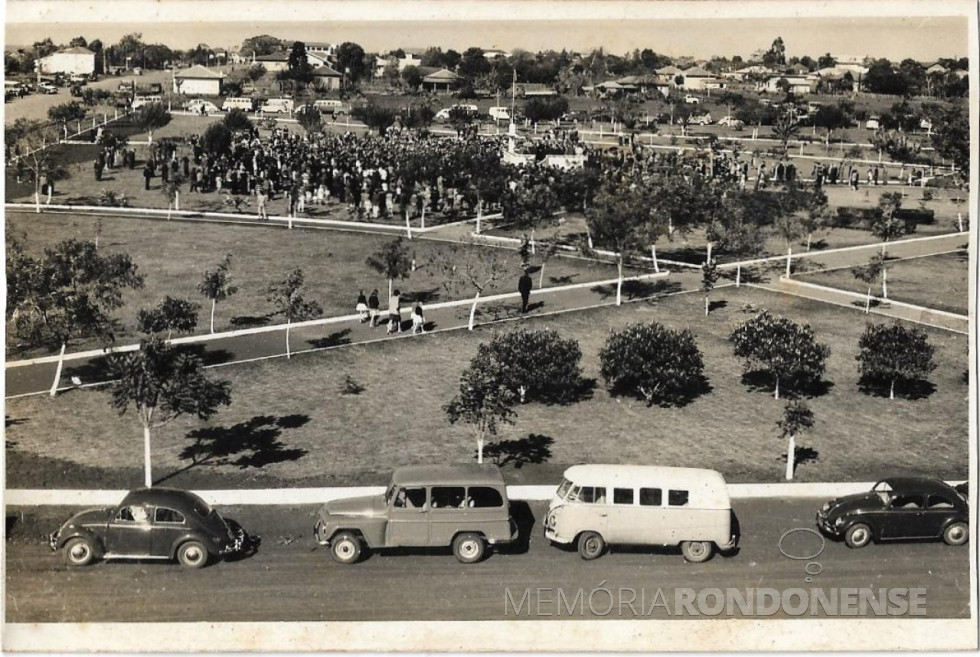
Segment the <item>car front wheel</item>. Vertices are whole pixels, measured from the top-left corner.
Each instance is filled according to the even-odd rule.
[[[686,541],[681,544],[682,554],[687,561],[694,563],[699,563],[707,561],[712,556],[712,544],[707,541]]]
[[[845,542],[848,547],[856,549],[866,546],[871,540],[871,532],[869,527],[861,522],[850,527],[845,534]]]
[[[948,526],[943,533],[943,540],[949,545],[957,546],[965,544],[968,541],[969,533],[967,524],[963,522],[957,522]]]
[[[601,535],[596,532],[589,531],[580,535],[577,546],[580,557],[585,560],[592,560],[601,556],[605,549],[605,543]]]
[[[189,541],[182,544],[178,549],[177,556],[179,563],[184,566],[191,568],[202,568],[208,562],[208,552],[202,543],[195,541]]]
[[[83,566],[91,564],[96,558],[97,554],[95,545],[91,539],[84,537],[77,537],[69,540],[64,547],[64,556],[67,564],[71,566]]]
[[[471,533],[465,533],[456,537],[453,542],[453,553],[460,562],[465,563],[474,563],[481,560],[485,554],[486,550],[486,546],[481,536]]]
[[[351,532],[343,532],[336,535],[331,543],[330,550],[331,556],[334,561],[341,564],[351,564],[356,563],[359,559],[362,551],[361,540]]]

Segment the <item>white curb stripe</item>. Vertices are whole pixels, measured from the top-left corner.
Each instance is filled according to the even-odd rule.
[[[358,487],[296,488],[236,490],[193,490],[209,504],[230,506],[247,505],[300,505],[319,504],[327,501],[366,495],[377,495],[384,492],[385,486]],[[875,482],[819,482],[815,483],[769,483],[727,484],[727,490],[732,499],[776,498],[780,499],[838,497],[870,490]],[[119,503],[128,491],[124,490],[79,490],[12,489],[5,491],[5,503],[9,506],[86,506],[113,505]],[[554,486],[534,485],[507,485],[508,497],[513,500],[542,501],[551,500],[558,484]],[[952,486],[960,481],[954,480],[949,482]]]

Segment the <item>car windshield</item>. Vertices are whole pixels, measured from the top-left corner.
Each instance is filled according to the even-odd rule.
[[[559,499],[564,499],[572,485],[572,482],[564,478],[562,482],[557,490],[556,495]]]
[[[195,497],[193,501],[193,509],[196,514],[203,518],[207,517],[211,514],[212,510],[210,506],[199,497]]]
[[[391,501],[396,490],[396,486],[392,483],[390,483],[384,495],[384,500],[386,505],[390,505]]]

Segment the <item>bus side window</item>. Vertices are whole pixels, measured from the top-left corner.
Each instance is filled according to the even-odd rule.
[[[613,495],[613,503],[619,505],[633,505],[634,499],[634,489],[630,488],[614,488]]]
[[[669,506],[682,506],[687,505],[689,496],[688,490],[669,490],[668,497],[668,502]]]
[[[641,506],[662,506],[662,490],[659,488],[640,488],[639,502]]]

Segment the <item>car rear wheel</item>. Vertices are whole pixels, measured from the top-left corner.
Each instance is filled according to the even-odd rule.
[[[712,544],[707,541],[686,541],[681,543],[681,548],[682,554],[687,561],[694,563],[699,563],[707,561],[712,555]]]
[[[848,547],[856,549],[864,547],[870,542],[872,537],[870,529],[866,524],[858,523],[850,527],[845,534],[845,542]]]
[[[588,531],[583,533],[579,537],[577,547],[580,557],[584,560],[592,560],[601,556],[605,549],[605,542],[601,535],[596,532]]]
[[[83,566],[91,564],[97,557],[97,550],[92,540],[85,537],[77,537],[69,540],[64,547],[64,555],[66,562],[69,566]]]
[[[949,545],[957,546],[965,544],[968,540],[969,535],[968,524],[961,522],[957,522],[948,526],[943,533],[943,540]]]
[[[187,567],[196,569],[204,567],[208,560],[208,552],[204,545],[197,541],[187,541],[178,548],[177,557],[180,564]]]
[[[480,535],[472,533],[465,533],[457,536],[453,542],[453,552],[458,561],[465,563],[474,563],[479,561],[484,557],[486,550],[486,545],[483,539]]]
[[[343,564],[351,564],[355,563],[359,560],[362,550],[361,540],[351,532],[341,532],[335,536],[331,542],[330,552],[333,560],[338,563]]]

